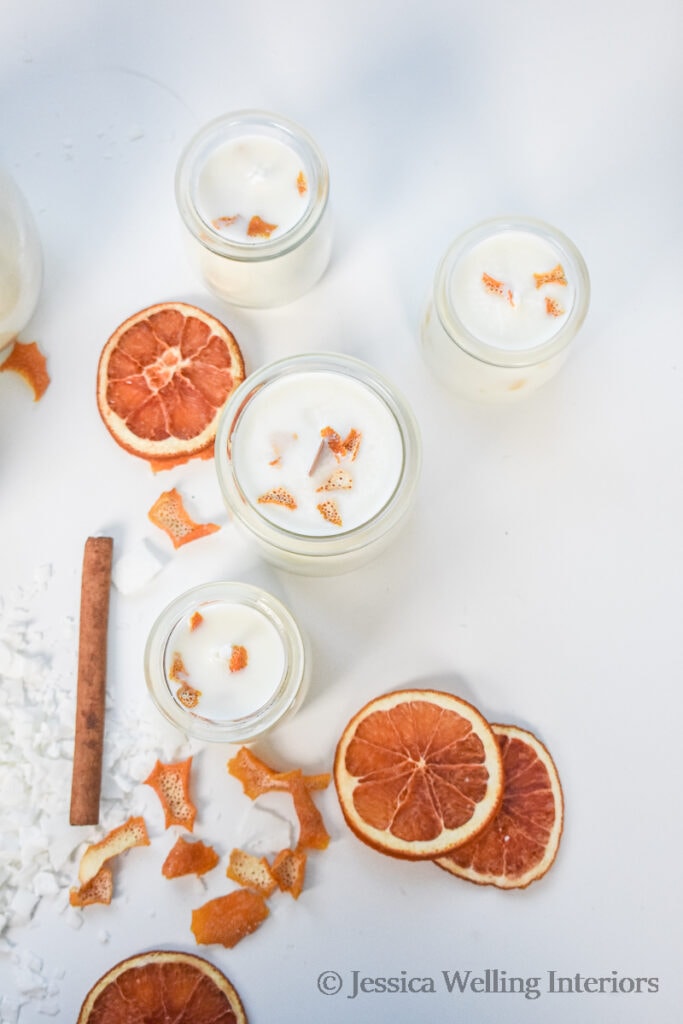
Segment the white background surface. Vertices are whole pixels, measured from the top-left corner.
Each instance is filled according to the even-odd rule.
[[[40,340],[53,381],[40,404],[14,375],[0,375],[0,575],[3,593],[30,581],[37,565],[53,566],[40,614],[47,629],[77,615],[83,542],[93,532],[113,534],[117,556],[154,531],[145,514],[162,489],[178,485],[197,518],[220,518],[221,532],[174,553],[162,535],[155,539],[170,561],[153,583],[133,598],[112,593],[109,682],[112,696],[152,720],[140,662],[150,621],[179,590],[206,580],[234,577],[263,585],[287,602],[311,639],[315,661],[312,693],[298,717],[257,749],[277,763],[328,770],[341,729],[358,706],[386,688],[436,682],[471,700],[491,719],[530,726],[554,752],[566,794],[566,830],[554,870],[525,892],[501,893],[454,880],[434,868],[383,859],[348,834],[331,789],[319,801],[333,839],[327,852],[311,855],[307,888],[299,901],[274,900],[270,921],[234,950],[199,949],[228,973],[242,994],[251,1022],[447,1021],[674,1023],[681,1004],[680,762],[683,446],[681,132],[683,9],[677,1],[574,3],[348,0],[344,3],[123,0],[114,5],[2,0],[0,41],[0,157],[17,179],[37,216],[46,257],[41,304],[23,340]],[[424,440],[424,468],[417,512],[399,544],[376,563],[347,577],[312,581],[272,570],[246,553],[223,512],[211,462],[157,475],[116,447],[100,422],[94,399],[97,358],[110,332],[133,311],[166,298],[195,302],[222,318],[238,336],[249,369],[282,354],[318,349],[343,350],[372,362],[405,391],[418,416]],[[331,269],[316,290],[290,307],[262,313],[228,308],[204,292],[186,263],[173,196],[174,163],[191,133],[213,116],[250,105],[275,110],[302,123],[317,139],[330,164],[336,231]],[[452,236],[481,218],[513,212],[544,218],[566,232],[584,253],[594,285],[591,310],[572,357],[555,381],[523,403],[506,408],[465,404],[442,392],[421,363],[416,328],[436,264]],[[158,872],[171,841],[150,801],[151,850],[131,852],[117,870],[117,895],[109,908],[92,908],[75,931],[47,900],[17,941],[43,958],[46,971],[63,970],[58,1023],[72,1022],[93,979],[124,956],[158,946],[195,950],[188,913],[206,897],[198,881],[171,888]],[[440,972],[455,969],[546,977],[548,973],[658,977],[658,995],[448,995]],[[223,771],[229,750],[212,748],[196,755],[197,834],[228,853],[246,800]],[[347,997],[352,973],[434,977],[437,993]],[[347,986],[336,998],[320,995],[315,979],[324,970],[338,970]],[[0,990],[13,994],[11,964],[0,958]],[[22,1011],[21,1024],[44,1020],[37,1006]]]

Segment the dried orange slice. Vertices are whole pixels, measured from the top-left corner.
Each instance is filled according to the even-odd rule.
[[[287,848],[278,852],[272,863],[271,870],[281,891],[290,893],[297,900],[303,889],[307,857],[306,853],[300,849],[291,849]]]
[[[491,821],[501,802],[503,787],[502,759],[496,739],[488,723],[471,704],[447,692],[415,689],[392,692],[371,700],[349,721],[338,743],[334,765],[334,779],[342,811],[349,827],[360,839],[381,852],[406,859],[434,859],[474,837]]]
[[[191,874],[202,875],[213,869],[219,862],[218,855],[213,847],[205,844],[201,841],[188,841],[185,837],[180,836],[168,854],[162,866],[162,875],[169,879]]]
[[[242,888],[220,897],[214,898],[192,912],[191,929],[198,944],[218,944],[231,948],[258,928],[270,914],[263,895],[250,889]]]
[[[230,394],[245,376],[242,353],[232,333],[220,321],[197,307],[178,302],[167,302],[148,307],[130,317],[115,330],[103,348],[97,372],[97,403],[105,425],[119,445],[133,454],[149,460],[180,459],[198,455],[213,444],[220,412]]]
[[[46,391],[51,379],[46,368],[46,360],[36,342],[26,343],[15,341],[13,349],[4,361],[0,365],[0,371],[14,371],[20,374],[33,390],[34,401],[38,401]]]
[[[162,493],[149,511],[148,516],[150,520],[167,534],[176,549],[187,543],[216,532],[221,528],[215,523],[198,524],[190,517],[185,508],[182,497],[175,487],[168,491]]]
[[[192,833],[197,810],[190,797],[189,784],[192,761],[192,755],[184,761],[166,764],[157,760],[154,768],[144,783],[154,789],[161,803],[165,818],[165,826],[180,825]]]
[[[228,877],[242,886],[262,892],[266,897],[270,896],[277,886],[277,881],[271,870],[270,865],[264,856],[260,858],[236,847],[230,854],[228,867],[226,873]]]
[[[481,884],[490,884],[504,889],[523,888],[544,875],[553,864],[558,850],[563,828],[563,794],[558,774],[551,756],[543,744],[530,732],[511,725],[492,725],[502,753],[505,778],[503,800],[500,809],[489,826],[476,838],[436,861],[439,866],[462,878]]]
[[[111,870],[107,865],[102,865],[98,872],[87,882],[79,887],[71,888],[69,894],[70,906],[82,907],[96,903],[110,904],[113,896],[113,875]]]
[[[143,1021],[152,1021],[156,1024],[247,1024],[247,1018],[238,993],[223,973],[207,961],[195,955],[173,951],[152,951],[129,958],[116,965],[97,981],[85,998],[76,1024],[138,1024]]]
[[[145,822],[142,817],[132,816],[125,823],[112,830],[99,842],[88,846],[81,857],[78,876],[82,887],[95,878],[104,864],[114,857],[127,850],[136,846],[146,846],[150,844]]]

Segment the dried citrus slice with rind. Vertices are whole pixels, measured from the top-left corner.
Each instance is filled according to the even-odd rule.
[[[363,841],[383,853],[406,859],[433,859],[466,842],[484,829],[499,808],[503,789],[503,771],[500,750],[489,724],[473,705],[449,693],[428,689],[397,690],[375,698],[358,711],[343,731],[335,754],[334,779],[342,811],[349,827]]]
[[[435,862],[458,877],[483,885],[492,885],[504,889],[523,888],[545,875],[555,861],[563,829],[564,817],[563,793],[557,769],[547,748],[531,733],[516,726],[493,724],[492,728],[501,748],[505,778],[502,804],[492,822],[478,837]]]
[[[127,959],[116,965],[98,980],[84,999],[76,1024],[138,1024],[142,1021],[152,1021],[156,1024],[247,1024],[247,1019],[240,997],[232,984],[218,968],[196,955],[173,951],[150,951]]]
[[[164,459],[176,460],[198,455],[213,444],[220,413],[230,394],[245,377],[244,362],[238,343],[228,328],[214,317],[197,307],[182,302],[166,302],[147,307],[127,319],[111,335],[101,352],[97,377],[97,404],[105,425],[119,445],[133,454],[157,462]]]

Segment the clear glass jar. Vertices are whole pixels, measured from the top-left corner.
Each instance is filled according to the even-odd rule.
[[[42,254],[39,236],[32,214],[22,193],[10,175],[0,167],[0,353],[10,346],[29,321],[36,308],[42,282]]]
[[[151,697],[163,716],[185,734],[207,742],[247,743],[269,731],[301,707],[310,677],[310,657],[307,645],[293,616],[275,597],[257,587],[239,582],[215,582],[194,587],[177,597],[161,613],[151,628],[144,655],[145,676]]]
[[[530,394],[553,376],[565,362],[570,345],[584,321],[589,306],[590,282],[585,262],[574,244],[560,231],[540,221],[524,217],[491,218],[469,230],[454,241],[439,264],[420,330],[423,355],[437,378],[456,394],[475,399],[512,400]]]
[[[296,573],[312,575],[334,574],[354,569],[378,554],[393,540],[413,504],[420,472],[421,448],[418,426],[403,396],[370,366],[344,354],[304,354],[279,360],[251,374],[230,397],[219,422],[215,449],[218,480],[227,506],[237,525],[271,563]]]
[[[191,260],[207,288],[225,301],[247,307],[268,307],[286,304],[307,292],[322,277],[331,256],[332,230],[329,203],[329,175],[326,162],[315,141],[299,126],[281,116],[257,110],[244,110],[222,116],[203,127],[189,143],[180,158],[176,175],[176,201],[185,227]]]

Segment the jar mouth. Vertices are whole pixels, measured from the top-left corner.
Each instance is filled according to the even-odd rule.
[[[306,649],[302,634],[291,613],[273,596],[257,587],[239,582],[217,582],[197,586],[179,595],[158,616],[150,631],[144,654],[145,677],[150,695],[157,708],[170,723],[188,735],[206,741],[233,743],[249,742],[271,729],[295,708],[302,696],[308,672]],[[181,623],[191,615],[221,604],[232,604],[257,611],[275,632],[282,646],[284,662],[281,677],[263,702],[247,712],[229,717],[211,717],[181,703],[175,694],[180,683],[169,676],[168,665],[172,659],[174,635]]]
[[[421,450],[418,427],[413,415],[402,396],[379,374],[365,363],[350,356],[331,353],[311,353],[282,359],[267,365],[249,376],[231,396],[222,413],[216,436],[216,466],[219,483],[226,505],[248,533],[268,547],[284,554],[298,556],[320,563],[360,551],[381,539],[403,516],[412,502],[419,475]],[[286,527],[264,515],[249,494],[236,469],[233,446],[239,434],[242,419],[251,402],[270,384],[293,375],[330,372],[340,374],[365,386],[373,397],[379,400],[396,429],[401,447],[400,465],[393,486],[381,504],[366,519],[337,533],[308,533]]]
[[[540,220],[523,216],[494,217],[479,223],[458,237],[451,245],[440,262],[435,276],[434,291],[434,309],[441,325],[453,344],[481,363],[500,368],[528,368],[551,359],[563,351],[579,330],[587,314],[590,298],[590,279],[584,259],[574,243],[559,230]],[[461,260],[479,244],[498,234],[511,232],[525,233],[547,242],[559,254],[566,272],[574,283],[574,292],[571,307],[556,331],[534,345],[523,347],[503,348],[481,337],[466,325],[455,307],[452,295],[453,276]]]
[[[325,158],[314,139],[298,124],[280,115],[260,110],[245,109],[218,117],[201,128],[187,144],[179,159],[175,180],[176,201],[182,220],[192,236],[206,249],[218,256],[247,264],[258,263],[286,254],[299,246],[314,232],[327,207],[329,196],[329,172]],[[305,171],[310,198],[300,218],[272,238],[265,237],[243,242],[225,237],[204,210],[199,195],[200,178],[210,159],[219,147],[246,135],[272,139],[284,144],[299,157]]]

